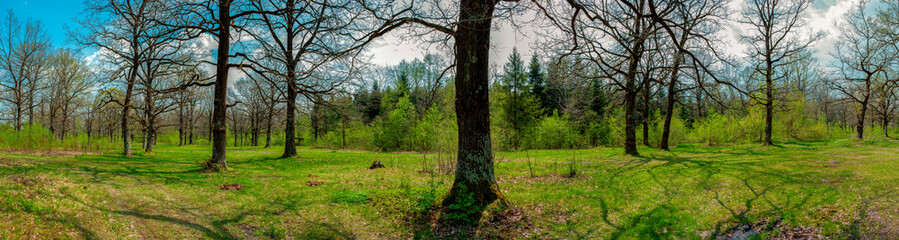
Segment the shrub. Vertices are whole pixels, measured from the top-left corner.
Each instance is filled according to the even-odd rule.
[[[38,124],[33,125],[26,125],[19,131],[8,125],[0,125],[0,149],[26,151],[46,151],[57,150],[90,151],[106,151],[115,149],[120,146],[106,138],[92,137],[88,138],[86,134],[82,133],[75,135],[68,135],[64,140],[60,140],[47,129]]]
[[[676,109],[672,117],[669,130],[669,146],[675,146],[675,145],[689,141],[688,137],[689,131],[686,126],[683,120],[679,117],[681,114],[679,109]],[[665,116],[660,114],[657,112],[655,115],[658,119],[651,129],[650,136],[650,142],[657,145],[661,142],[661,138],[664,127],[664,120]]]
[[[408,134],[415,119],[415,110],[407,95],[400,98],[396,105],[395,109],[389,112],[386,119],[381,123],[379,128],[376,129],[375,134],[374,145],[383,151],[388,151],[399,150],[408,143]]]
[[[533,131],[532,136],[528,145],[532,148],[539,149],[552,149],[573,148],[582,145],[580,141],[582,138],[570,124],[570,122],[567,117],[553,116],[542,118]]]
[[[728,132],[728,126],[732,119],[713,111],[709,113],[706,117],[698,120],[694,125],[693,137],[695,141],[711,146],[717,145],[727,141],[731,140],[730,135]]]

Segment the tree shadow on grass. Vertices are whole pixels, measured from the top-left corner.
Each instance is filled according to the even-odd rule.
[[[600,182],[601,187],[606,189],[605,193],[593,197],[599,202],[602,222],[614,230],[607,235],[610,239],[629,238],[654,239],[675,238],[687,238],[699,234],[700,229],[688,230],[695,227],[695,212],[704,210],[682,206],[677,202],[690,201],[692,195],[712,195],[716,205],[728,212],[729,216],[718,221],[712,231],[713,235],[726,233],[734,227],[732,223],[751,223],[757,219],[772,216],[779,219],[784,215],[794,215],[812,206],[822,204],[822,199],[815,196],[815,191],[805,187],[826,174],[814,171],[789,171],[773,168],[770,161],[763,158],[748,159],[744,156],[736,161],[686,158],[673,153],[643,156],[615,169]],[[585,229],[581,231],[569,231],[581,238],[592,238],[598,229]],[[634,191],[643,192],[651,187],[658,190],[650,190],[652,196],[634,196]],[[642,210],[633,211],[634,207]]]

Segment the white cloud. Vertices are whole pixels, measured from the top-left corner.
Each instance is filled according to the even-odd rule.
[[[372,45],[368,47],[368,53],[373,56],[372,62],[379,65],[394,65],[403,60],[409,60],[417,58],[421,58],[428,53],[450,53],[453,49],[442,49],[434,44],[427,44],[417,40],[402,38],[408,34],[404,31],[400,30],[392,33],[377,41]],[[505,63],[512,50],[517,47],[520,54],[527,59],[532,53],[532,49],[539,39],[540,34],[537,34],[537,29],[530,27],[523,27],[517,28],[509,21],[494,21],[500,25],[498,29],[492,31],[491,38],[490,65]]]
[[[843,16],[856,8],[860,1],[858,0],[838,0],[832,5],[825,9],[810,8],[808,16],[808,27],[811,32],[823,32],[826,34],[823,38],[819,39],[813,49],[817,50],[816,56],[819,58],[827,58],[829,53],[833,50],[834,46],[838,39],[839,35],[838,27],[844,22]]]

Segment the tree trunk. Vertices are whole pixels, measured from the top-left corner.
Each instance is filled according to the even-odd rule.
[[[231,23],[230,0],[219,0],[219,14],[218,45],[216,71],[216,81],[214,89],[214,102],[212,118],[212,143],[213,147],[211,159],[207,163],[207,169],[217,171],[227,169],[226,156],[226,139],[227,135],[226,130],[227,92],[230,46],[230,25]]]
[[[53,109],[55,108],[51,106],[49,113],[49,130],[52,136],[53,135],[54,137],[58,137],[58,135],[56,131],[56,120],[55,122],[56,117],[56,115],[55,117],[56,111]]]
[[[296,87],[292,79],[288,84],[288,89],[286,99],[287,103],[286,104],[285,135],[285,148],[282,157],[285,158],[293,157],[297,155],[295,140],[295,128],[294,124],[297,92]],[[288,71],[288,78],[292,78],[292,71]]]
[[[858,119],[857,120],[857,124],[856,128],[857,136],[856,136],[858,140],[863,140],[864,136],[864,122],[866,115],[867,106],[867,102],[862,102],[861,104],[861,108],[859,111]]]
[[[63,141],[65,140],[67,133],[67,123],[69,115],[68,113],[69,111],[67,103],[66,104],[63,108],[62,118],[61,125],[61,129],[60,140]]]
[[[341,132],[342,138],[342,148],[346,148],[347,147],[346,140],[346,117],[344,117],[344,119],[342,122],[342,134]]]
[[[31,80],[29,84],[30,88],[29,91],[31,92],[28,96],[28,104],[27,106],[29,118],[28,123],[29,126],[34,124],[34,107],[35,83],[36,81]]]
[[[271,146],[271,136],[272,120],[273,114],[272,111],[274,110],[270,108],[268,112],[268,117],[266,121],[266,139],[265,148],[270,148]]]
[[[17,131],[21,131],[22,129],[22,122],[21,117],[22,119],[22,114],[23,110],[22,109],[21,104],[17,104],[16,108],[15,125],[15,130]]]
[[[644,43],[642,39],[639,39],[634,42],[633,48],[634,52],[630,59],[628,71],[625,77],[625,143],[624,145],[625,153],[631,155],[639,155],[636,142],[636,134],[635,129],[637,124],[636,117],[636,101],[638,90],[635,82],[638,65],[642,56],[643,47]],[[637,25],[638,28],[642,26]]]
[[[488,86],[489,82],[488,75],[491,22],[495,5],[495,1],[461,0],[459,23],[455,35],[455,57],[457,78],[455,82],[457,97],[455,101],[459,136],[456,171],[453,184],[441,205],[446,206],[464,202],[470,197],[475,200],[470,206],[476,210],[447,208],[447,212],[461,211],[478,213],[467,216],[476,223],[484,208],[497,199],[506,202],[495,181],[494,175],[493,156],[491,147]]]
[[[144,140],[144,145],[145,153],[152,153],[153,149],[153,144],[154,144],[153,140],[155,133],[155,120],[153,114],[154,109],[153,108],[153,97],[151,93],[147,91],[145,98],[145,109],[144,113],[147,124],[146,126]]]
[[[194,142],[194,126],[196,122],[194,118],[194,106],[193,104],[189,107],[188,118],[188,126],[187,126],[189,130],[188,139],[188,144],[193,146]]]
[[[679,44],[679,48],[676,52],[668,87],[667,91],[666,112],[660,144],[660,150],[666,151],[670,151],[669,147],[670,127],[674,112],[674,106],[677,100],[677,84],[679,71],[683,60],[683,53],[680,49],[684,47],[689,35],[689,30],[683,32]]]
[[[649,127],[651,115],[650,102],[650,80],[648,77],[643,80],[644,87],[643,85],[643,115],[643,121],[642,125],[643,129],[642,137],[643,137],[642,141],[643,145],[647,146],[651,146],[649,140],[649,135],[650,127]]]
[[[293,32],[294,22],[292,19],[287,21],[286,27],[288,30],[286,41],[287,42],[285,55],[287,71],[287,94],[286,98],[287,104],[286,108],[285,135],[285,146],[283,156],[281,157],[286,158],[297,156],[295,137],[295,124],[296,100],[298,92],[296,84],[296,68],[298,63],[295,61],[294,52],[294,30]],[[287,1],[286,8],[293,11],[295,7],[295,1]]]
[[[773,71],[773,64],[771,58],[771,52],[766,57],[766,86],[765,91],[766,95],[765,110],[765,126],[764,133],[763,144],[768,146],[773,145],[772,137],[773,113],[774,92],[773,77],[772,79]]]
[[[677,74],[680,63],[680,55],[679,53],[675,62],[671,78],[669,84],[668,89],[668,93],[666,105],[666,114],[663,126],[663,130],[662,135],[660,140],[660,144],[659,149],[665,151],[670,151],[669,144],[671,122],[673,117],[673,112],[676,99],[676,94]]]
[[[182,105],[183,106],[179,106],[179,117],[178,128],[179,142],[179,146],[184,146],[185,144],[185,121],[184,116],[185,118],[184,110],[184,106]]]
[[[889,138],[888,127],[889,129],[889,116],[885,114],[883,118],[883,131],[884,137]]]

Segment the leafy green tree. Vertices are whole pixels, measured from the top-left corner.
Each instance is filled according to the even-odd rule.
[[[416,113],[413,105],[407,96],[403,96],[398,100],[394,109],[389,112],[379,128],[376,132],[375,141],[375,145],[383,151],[390,151],[403,149],[407,145],[409,138],[409,132],[412,128],[416,119]]]

